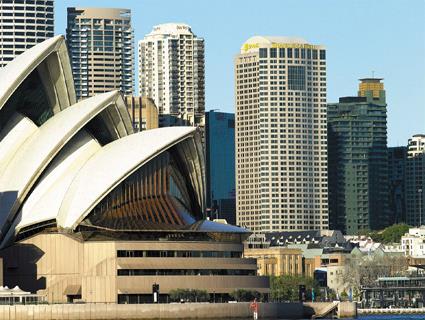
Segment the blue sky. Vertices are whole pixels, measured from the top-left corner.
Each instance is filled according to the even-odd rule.
[[[128,8],[132,10],[133,26],[135,30],[135,43],[151,30],[154,25],[167,22],[184,22],[191,25],[193,32],[199,36],[205,38],[206,52],[206,108],[230,112],[234,112],[234,104],[233,57],[238,53],[243,42],[252,35],[268,35],[299,36],[314,44],[321,44],[327,46],[328,88],[328,102],[336,102],[340,96],[357,95],[358,78],[371,76],[373,71],[375,76],[384,78],[388,107],[388,146],[405,145],[410,136],[417,133],[425,133],[425,0],[419,0],[262,0],[120,0],[55,0],[56,34],[64,34],[66,26],[66,8],[71,6],[90,7],[113,7]]]

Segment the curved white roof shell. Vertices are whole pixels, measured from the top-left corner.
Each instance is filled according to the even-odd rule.
[[[117,99],[122,99],[119,91],[113,91],[95,96],[82,101],[60,112],[46,122],[29,138],[23,143],[4,170],[0,178],[0,220],[1,232],[5,232],[4,227],[8,227],[27,194],[43,171],[54,157],[69,140],[92,119],[106,108],[116,103]],[[11,196],[4,191],[16,191],[15,195]],[[132,132],[123,132],[124,135]]]
[[[17,57],[3,68],[0,68],[0,79],[8,79],[0,82],[0,176],[2,175],[2,171],[12,159],[14,155],[24,142],[37,131],[37,126],[31,119],[17,111],[12,109],[5,112],[4,108],[12,97],[17,97],[22,96],[22,92],[18,91],[20,87],[32,73],[36,72],[47,99],[46,104],[53,114],[57,113],[75,103],[76,99],[71,69],[64,37],[58,36],[41,43],[26,51]]]
[[[51,220],[55,220],[61,204],[67,190],[73,179],[84,163],[96,152],[101,148],[100,144],[86,132],[82,130],[74,137],[55,159],[40,179],[37,185],[27,198],[15,219],[12,226],[6,236],[4,242],[8,241],[23,228]]]
[[[159,171],[165,177],[169,169],[176,177],[185,176],[177,182],[195,192],[189,200],[197,214],[203,212],[204,165],[199,130],[193,127],[174,127],[149,130],[134,135],[128,111],[119,91],[100,94],[76,103],[70,64],[63,36],[59,36],[48,40],[28,50],[0,70],[0,79],[9,79],[0,83],[0,248],[8,245],[10,241],[22,239],[42,230],[47,227],[52,228],[74,230],[99,202],[124,180],[139,169],[138,174],[149,167],[142,168],[144,164],[157,157],[152,163],[156,165],[169,156],[173,156],[171,166]],[[169,195],[164,187],[164,196],[155,205],[167,207],[174,215],[179,210],[167,203]],[[160,157],[170,147],[173,151]]]
[[[18,113],[15,113],[0,133],[0,177],[4,169],[13,157],[21,145],[32,135],[38,130],[38,127],[28,118]]]
[[[21,210],[22,218],[17,227],[18,230],[24,227],[52,219],[56,219],[57,214],[63,199],[72,181],[86,161],[102,148],[100,144],[84,130],[77,134],[61,153],[46,173],[35,189],[27,199],[24,204]]]
[[[91,158],[87,162],[78,173],[68,190],[58,214],[57,220],[59,226],[68,229],[73,229],[82,221],[98,202],[116,186],[127,177],[151,159],[176,144],[194,135],[197,129],[193,127],[170,127],[143,131],[123,138],[115,141],[105,146]]]
[[[75,103],[76,98],[71,68],[67,51],[65,40],[63,36],[56,36],[41,43],[26,51],[2,68],[0,68],[0,79],[8,79],[8,81],[0,81],[0,110],[13,93],[31,72],[43,63],[47,63],[44,67],[46,74],[49,79],[45,81],[55,86],[55,97],[60,110]]]

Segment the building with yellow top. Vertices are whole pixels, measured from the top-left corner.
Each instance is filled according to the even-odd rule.
[[[273,36],[253,36],[244,43],[234,61],[235,79],[236,167],[237,223],[249,229],[255,233],[303,230],[328,230],[327,142],[326,141],[326,51],[324,46],[312,45],[300,38]]]
[[[367,92],[371,92],[373,98],[380,98],[381,93],[384,89],[384,83],[380,81],[384,79],[381,78],[362,78],[364,79],[360,79],[358,95],[360,97],[365,97],[367,96]]]

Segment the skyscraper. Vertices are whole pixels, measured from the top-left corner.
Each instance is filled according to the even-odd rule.
[[[203,125],[205,120],[205,97],[204,52],[204,40],[196,36],[188,25],[179,23],[168,23],[155,26],[151,32],[143,40],[139,41],[139,95],[152,98],[159,110],[160,120],[160,126],[180,125],[184,124],[193,125]]]
[[[236,202],[235,179],[235,115],[232,113],[210,111],[206,113],[205,136],[206,164],[206,186],[207,198],[206,196],[207,207],[211,209],[212,217],[226,219],[229,224],[236,224]]]
[[[424,225],[425,223],[424,207],[425,169],[425,134],[417,134],[408,140],[407,163],[406,166],[406,206],[407,224],[415,226]]]
[[[43,41],[54,36],[54,0],[31,0],[0,0],[0,67],[2,67],[26,50]]]
[[[373,78],[360,79],[358,96],[340,98],[338,103],[328,104],[328,136],[330,227],[344,232],[348,234],[354,234],[363,229],[379,229],[391,224],[388,214],[388,169],[387,146],[387,113],[384,87],[381,79]]]
[[[284,37],[254,36],[245,42],[235,60],[236,132],[236,162],[237,222],[257,233],[264,232],[295,230],[328,229],[326,118],[326,52],[323,46],[308,44],[304,39]]]
[[[389,191],[389,207],[391,220],[390,221],[395,223],[406,222],[406,210],[405,187],[406,174],[407,152],[407,147],[400,146],[398,147],[392,147],[388,148],[388,169]]]
[[[131,24],[131,10],[127,9],[99,8],[76,8],[72,7],[68,9],[66,35],[73,73],[76,92],[78,99],[84,98],[112,90],[119,90],[126,95],[132,95],[134,86],[134,60],[133,56],[134,52],[133,30]]]

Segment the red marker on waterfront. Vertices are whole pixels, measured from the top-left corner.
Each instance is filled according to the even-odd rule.
[[[253,313],[253,319],[256,320],[258,319],[258,311],[259,305],[256,299],[256,297],[250,304],[250,308]]]

